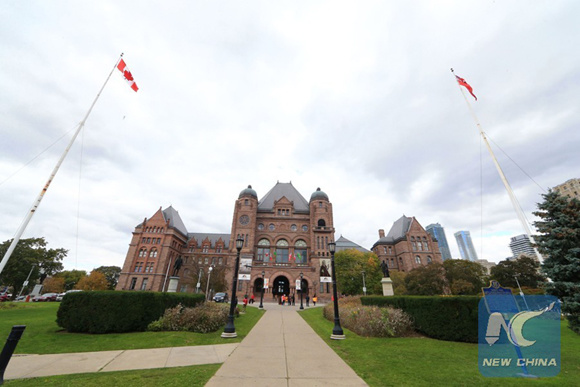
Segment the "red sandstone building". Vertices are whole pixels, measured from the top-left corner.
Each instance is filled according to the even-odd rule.
[[[317,294],[320,299],[329,299],[332,291],[331,283],[321,281],[321,272],[326,273],[330,271],[330,254],[327,243],[334,241],[333,207],[326,193],[318,189],[312,193],[308,202],[291,183],[278,183],[259,200],[256,191],[249,187],[241,191],[234,205],[231,233],[227,234],[188,232],[178,212],[172,207],[161,209],[138,225],[135,229],[117,286],[117,290],[133,290],[166,291],[177,260],[184,262],[178,273],[179,281],[177,292],[194,292],[196,288],[197,269],[222,268],[226,269],[227,292],[231,292],[231,282],[236,255],[235,241],[239,236],[245,240],[240,256],[240,271],[245,279],[238,280],[238,291],[259,296],[264,282],[269,286],[265,293],[270,296],[298,294],[296,284],[303,273],[302,287],[304,294]],[[380,239],[372,248],[381,261],[386,260],[390,269],[406,271],[418,266],[441,261],[438,245],[414,218],[402,217],[393,226],[386,238],[380,229]],[[336,244],[348,248],[359,246],[342,237]]]
[[[437,240],[422,227],[414,217],[403,216],[395,222],[386,237],[383,229],[379,230],[379,239],[373,246],[371,250],[376,254],[381,262],[385,261],[388,266],[389,270],[393,270],[407,272],[417,267],[435,262],[442,263],[442,259]]]
[[[292,295],[296,293],[296,282],[302,272],[304,295],[316,293],[322,298],[329,296],[331,289],[328,283],[320,284],[320,266],[330,267],[330,255],[327,243],[334,241],[333,211],[328,196],[318,188],[307,201],[290,183],[278,183],[259,201],[256,191],[249,187],[241,191],[235,203],[231,230],[230,234],[189,233],[176,210],[171,207],[164,210],[160,209],[151,217],[136,227],[116,290],[141,290],[166,291],[175,261],[181,257],[183,264],[179,272],[180,281],[177,291],[190,292],[195,290],[185,278],[197,275],[193,270],[193,262],[207,266],[225,266],[228,270],[226,278],[230,284],[236,256],[235,241],[239,235],[245,240],[240,256],[241,270],[247,272],[247,280],[238,280],[238,290],[248,290],[258,295],[263,285],[262,270],[268,283],[267,293]]]

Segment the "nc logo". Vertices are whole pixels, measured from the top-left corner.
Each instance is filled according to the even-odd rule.
[[[548,307],[542,310],[533,312],[527,311],[518,313],[511,318],[508,325],[506,325],[506,321],[501,313],[497,312],[492,313],[489,317],[486,334],[486,341],[491,347],[500,338],[501,330],[503,328],[509,340],[513,345],[521,347],[528,347],[534,344],[537,340],[531,341],[524,338],[522,332],[524,324],[530,319],[541,315],[546,312],[551,310],[554,306],[555,302],[552,302]]]

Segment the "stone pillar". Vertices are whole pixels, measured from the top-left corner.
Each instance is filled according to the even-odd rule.
[[[168,286],[167,291],[168,292],[177,292],[178,283],[179,281],[179,277],[173,276],[171,277],[170,277]]]
[[[381,281],[383,289],[383,295],[386,296],[394,296],[392,281],[389,277],[383,277]]]

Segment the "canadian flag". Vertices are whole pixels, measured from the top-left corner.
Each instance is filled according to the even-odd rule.
[[[134,81],[134,79],[131,73],[128,69],[123,59],[121,59],[118,64],[117,67],[121,72],[129,84],[132,89],[136,92],[138,91],[138,87]]]

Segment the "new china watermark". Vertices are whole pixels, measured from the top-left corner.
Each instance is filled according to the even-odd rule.
[[[502,288],[496,281],[492,281],[491,287],[483,289],[484,297],[479,301],[478,320],[478,363],[481,374],[487,377],[547,377],[556,376],[560,371],[560,304],[556,297],[543,295],[514,297],[510,289]]]

